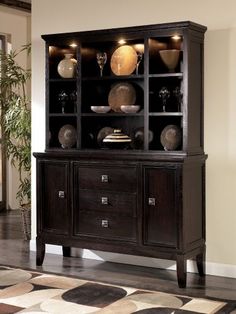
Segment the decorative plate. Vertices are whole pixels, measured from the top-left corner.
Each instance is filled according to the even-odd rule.
[[[137,63],[137,54],[135,50],[135,49],[130,46],[126,45],[124,45],[116,49],[112,55],[110,63],[111,69],[114,74],[119,76],[120,75],[128,75],[132,74],[136,67]]]
[[[121,112],[121,106],[123,105],[127,106],[128,105],[134,105],[136,101],[136,93],[135,89],[133,85],[129,83],[118,83],[114,84],[109,93],[108,98],[108,102],[113,111],[117,112]]]
[[[75,145],[77,138],[76,130],[72,125],[68,124],[67,124],[60,128],[58,135],[58,139],[60,143],[62,148],[67,149],[67,148],[71,148]]]
[[[135,149],[143,149],[144,139],[144,129],[145,128],[141,127],[134,130],[132,136],[132,148]],[[151,143],[153,139],[154,136],[153,131],[149,130],[148,135],[148,142]]]
[[[178,148],[181,142],[181,130],[178,126],[174,125],[168,125],[162,130],[160,138],[161,142],[161,143],[165,150],[174,150]]]
[[[103,147],[105,146],[103,142],[103,139],[108,135],[113,133],[114,129],[110,127],[105,127],[101,129],[98,133],[97,138],[97,142],[99,146],[99,147]]]

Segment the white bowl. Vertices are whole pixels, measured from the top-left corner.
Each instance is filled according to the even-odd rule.
[[[109,106],[92,106],[90,107],[93,112],[98,113],[106,113],[110,111],[111,109],[111,107]]]
[[[120,109],[121,109],[122,112],[127,113],[136,113],[140,110],[140,106],[138,105],[121,105]]]

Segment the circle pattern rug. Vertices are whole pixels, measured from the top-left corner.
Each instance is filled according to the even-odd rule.
[[[37,314],[47,313],[54,314],[94,313],[101,314],[129,314],[133,313],[142,314],[185,314],[198,313],[202,314],[223,313],[236,313],[236,301],[227,301],[219,299],[207,299],[171,294],[158,291],[152,291],[97,282],[88,281],[74,278],[51,274],[46,274],[38,272],[13,268],[5,266],[0,266],[0,314],[24,313]]]

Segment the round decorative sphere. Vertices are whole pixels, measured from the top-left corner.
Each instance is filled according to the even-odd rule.
[[[68,124],[67,124],[60,128],[58,135],[58,139],[60,143],[62,148],[67,149],[67,148],[71,148],[75,145],[77,138],[76,130],[72,125]]]
[[[58,65],[57,70],[59,74],[62,78],[73,78],[75,75],[76,66],[77,62],[73,57],[73,54],[68,53],[66,53],[64,59],[61,60]]]

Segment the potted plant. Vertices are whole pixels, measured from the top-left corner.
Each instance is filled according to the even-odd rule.
[[[16,196],[20,204],[23,221],[23,228],[25,239],[29,239],[31,226],[30,221],[31,199],[31,119],[30,100],[26,92],[29,81],[31,77],[31,71],[19,65],[16,60],[18,55],[25,52],[30,53],[30,45],[24,45],[20,51],[12,51],[7,54],[0,52],[1,71],[0,74],[0,96],[1,122],[3,145],[7,157],[13,166],[18,170],[19,178],[19,184]]]

